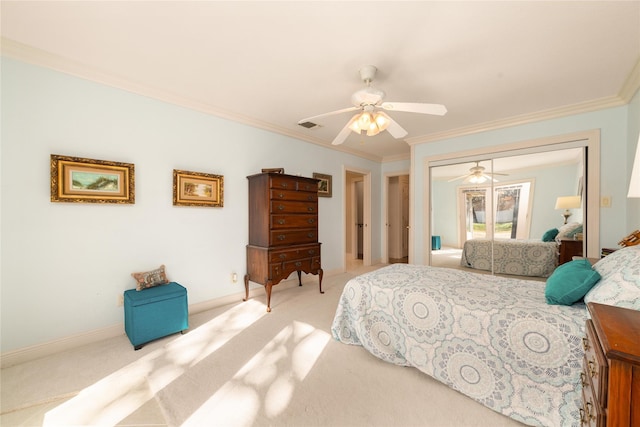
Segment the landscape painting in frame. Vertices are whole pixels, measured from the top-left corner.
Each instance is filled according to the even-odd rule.
[[[52,154],[50,162],[51,172],[51,202],[88,203],[104,203],[131,204],[135,203],[135,172],[133,164]]]
[[[179,170],[173,170],[173,205],[179,206],[223,207],[224,181],[224,177],[220,175]]]
[[[332,197],[332,177],[333,176],[314,172],[312,177],[319,180],[318,185],[318,197]]]

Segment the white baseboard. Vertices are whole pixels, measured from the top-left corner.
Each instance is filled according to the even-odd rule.
[[[47,356],[81,346],[116,337],[125,334],[123,322],[111,326],[81,333],[65,337],[51,341],[5,352],[0,355],[0,367],[5,368]],[[214,299],[189,305],[189,315],[195,314],[222,306],[239,302],[245,297],[244,285],[242,284],[242,291]],[[298,286],[298,278],[295,276],[290,279],[284,280],[276,286],[280,289]],[[252,293],[259,292],[264,296],[264,291],[261,291],[260,286],[250,285],[249,293],[249,297],[252,298]],[[330,274],[340,273],[337,271]],[[323,274],[327,275],[327,271]]]

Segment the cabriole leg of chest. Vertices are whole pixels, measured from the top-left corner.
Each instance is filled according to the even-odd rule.
[[[245,297],[243,300],[243,301],[247,301],[249,297],[249,276],[247,273],[244,277],[245,291]]]
[[[273,283],[271,280],[267,280],[266,285],[265,283],[265,288],[267,296],[267,312],[271,312],[270,302],[272,289]]]

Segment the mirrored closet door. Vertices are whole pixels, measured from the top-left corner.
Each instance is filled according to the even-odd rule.
[[[473,158],[460,161],[453,160],[430,167],[431,227],[432,243],[439,242],[439,248],[432,244],[431,265],[445,267],[478,269],[485,272],[537,275],[545,276],[556,267],[543,264],[557,261],[558,248],[552,245],[557,241],[549,237],[553,229],[563,230],[565,209],[556,209],[558,198],[578,196],[580,206],[569,209],[568,224],[584,224],[583,196],[585,192],[585,147],[579,147],[546,152]],[[508,260],[496,270],[496,253],[501,251],[522,254],[521,261]],[[586,239],[586,227],[580,227],[571,237]],[[550,245],[536,245],[544,240],[550,240]],[[473,256],[478,258],[473,260],[465,259]],[[535,254],[541,258],[536,261]],[[534,264],[528,267],[524,263]]]

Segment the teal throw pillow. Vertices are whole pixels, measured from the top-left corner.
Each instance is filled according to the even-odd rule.
[[[546,303],[554,305],[570,305],[581,300],[594,285],[599,281],[601,277],[599,273],[592,269],[590,262],[586,259],[574,260],[558,266],[546,282],[545,293]]]
[[[545,232],[542,237],[542,241],[545,242],[552,242],[558,234],[559,231],[556,227]]]

